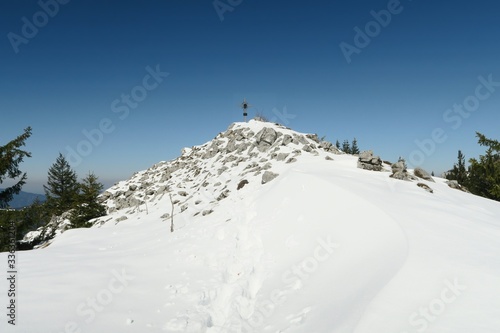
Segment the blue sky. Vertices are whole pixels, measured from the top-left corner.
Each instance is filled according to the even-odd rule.
[[[17,136],[29,125],[34,129],[26,147],[33,155],[21,165],[29,179],[23,190],[41,193],[49,168],[60,152],[66,155],[73,149],[80,157],[67,156],[81,178],[92,170],[107,187],[159,161],[177,158],[182,148],[204,143],[242,117],[239,105],[244,97],[253,105],[249,115],[259,112],[298,131],[316,133],[331,141],[356,138],[361,149],[372,149],[385,160],[395,161],[400,156],[437,174],[447,170],[456,162],[457,150],[461,149],[467,158],[476,157],[485,150],[476,143],[475,132],[479,131],[493,138],[500,138],[500,21],[498,15],[500,4],[496,1],[443,1],[439,3],[424,0],[280,2],[255,0],[185,1],[91,1],[43,0],[38,1],[1,1],[0,6],[0,111],[0,145]]]

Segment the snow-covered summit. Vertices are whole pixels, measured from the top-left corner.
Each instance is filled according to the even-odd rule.
[[[442,178],[429,178],[415,171],[409,181],[391,178],[391,168],[384,165],[382,171],[358,169],[358,157],[342,153],[313,135],[299,133],[275,124],[252,121],[248,123],[235,123],[206,144],[184,149],[182,155],[173,161],[159,163],[108,189],[102,196],[109,214],[96,220],[93,228],[68,230],[58,235],[48,247],[21,253],[18,287],[19,320],[17,326],[20,332],[162,332],[246,333],[250,332],[323,333],[412,333],[417,332],[492,333],[500,330],[500,203],[450,188]],[[0,289],[7,290],[6,279],[1,279]],[[6,321],[1,321],[0,330],[7,332]],[[7,254],[1,253],[0,261],[7,262]],[[169,232],[172,217],[175,227],[174,232]]]
[[[252,120],[247,123],[234,123],[224,132],[220,133],[212,140],[202,145],[183,149],[181,156],[171,161],[157,163],[149,169],[137,173],[127,180],[120,182],[103,193],[102,197],[110,212],[127,208],[131,211],[145,209],[148,203],[153,204],[166,199],[171,195],[179,213],[187,212],[193,216],[200,214],[205,215],[211,213],[219,201],[229,196],[246,185],[265,184],[278,176],[283,164],[295,163],[303,154],[319,158],[330,159],[341,152],[329,142],[320,140],[315,134],[302,134],[278,124]],[[108,220],[100,219],[95,223],[102,223]],[[170,216],[167,212],[165,218]]]

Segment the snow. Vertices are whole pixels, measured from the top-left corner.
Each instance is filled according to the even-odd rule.
[[[326,152],[319,155],[302,154],[296,163],[272,162],[272,170],[280,176],[263,186],[259,177],[248,174],[249,184],[236,192],[237,180],[221,174],[221,180],[231,185],[231,195],[215,204],[202,200],[196,210],[213,209],[212,214],[192,216],[195,210],[191,205],[185,213],[174,215],[175,231],[170,233],[170,220],[160,217],[171,210],[168,196],[148,202],[148,209],[120,210],[112,212],[108,218],[128,217],[120,223],[105,223],[99,227],[65,231],[46,248],[18,253],[17,321],[15,329],[4,319],[0,322],[1,332],[278,332],[294,333],[327,332],[383,333],[442,332],[487,333],[500,331],[500,203],[449,188],[443,179],[435,178],[436,183],[421,180],[435,191],[430,193],[409,182],[391,179],[388,172],[365,171],[356,167],[357,158],[350,155],[332,155],[333,161],[325,161]],[[235,123],[232,128],[249,127],[255,134],[270,123]],[[214,181],[195,197],[201,200],[215,191]],[[215,171],[222,166],[208,159],[205,167]],[[126,187],[130,183],[120,182],[110,193]],[[0,290],[7,290],[7,279],[1,279]],[[0,253],[0,262],[7,263],[7,253]],[[296,134],[291,129],[279,128],[282,133]],[[184,150],[185,155],[191,154],[197,147]],[[146,174],[140,171],[135,177],[142,177]]]

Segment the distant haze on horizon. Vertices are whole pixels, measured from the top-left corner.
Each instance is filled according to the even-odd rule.
[[[184,147],[203,144],[235,122],[243,120],[240,104],[245,97],[251,105],[249,117],[259,113],[299,132],[315,133],[331,142],[356,139],[361,150],[371,149],[384,160],[395,161],[402,155],[411,167],[420,166],[437,175],[453,167],[459,148],[468,159],[484,153],[475,136],[476,130],[494,139],[500,139],[500,46],[498,42],[500,2],[489,0],[475,2],[431,3],[419,0],[285,2],[220,0],[206,2],[160,1],[149,0],[138,2],[108,1],[29,0],[0,2],[1,55],[0,100],[3,120],[0,124],[0,146],[13,139],[30,125],[34,131],[24,148],[33,154],[19,166],[30,177],[22,191],[42,193],[48,171],[60,152],[65,154],[80,178],[93,171],[107,187],[161,161],[176,158]]]

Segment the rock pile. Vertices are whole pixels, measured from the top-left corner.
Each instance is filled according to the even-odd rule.
[[[404,159],[399,159],[399,161],[391,165],[392,173],[391,178],[402,180],[410,181],[414,180],[418,180],[418,178],[408,173],[406,163]]]
[[[108,213],[128,208],[127,214],[140,210],[142,206],[150,202],[153,204],[165,196],[172,195],[174,204],[184,210],[195,210],[192,215],[197,215],[203,212],[194,208],[204,202],[216,204],[230,195],[233,190],[242,189],[244,185],[257,181],[254,177],[260,175],[260,184],[266,184],[280,175],[272,170],[275,163],[293,163],[303,154],[332,159],[329,155],[342,153],[332,143],[320,140],[317,135],[297,133],[281,125],[262,122],[256,123],[252,121],[248,123],[234,123],[224,132],[220,133],[212,140],[202,145],[183,149],[181,157],[169,162],[161,162],[144,171],[136,173],[129,180],[120,182],[101,195],[101,200],[108,208]],[[244,176],[245,184],[239,183]]]
[[[375,171],[382,171],[383,169],[383,163],[380,157],[379,156],[375,156],[373,155],[373,151],[369,150],[368,151],[364,151],[359,154],[359,156],[357,164],[358,168]]]

